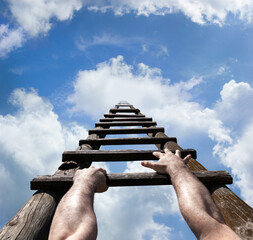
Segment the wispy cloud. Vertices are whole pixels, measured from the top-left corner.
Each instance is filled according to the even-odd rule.
[[[0,27],[0,58],[3,57],[4,57],[9,53],[15,49],[21,47],[25,40],[24,32],[23,32],[22,28],[10,28],[9,25],[1,24]]]
[[[111,46],[124,47],[127,43],[128,47],[129,45],[138,44],[141,40],[137,38],[122,38],[121,36],[117,35],[110,34],[106,33],[104,33],[100,36],[94,36],[92,40],[86,40],[82,37],[77,41],[76,42],[76,47],[80,50],[84,51],[88,48],[90,47],[102,45]]]

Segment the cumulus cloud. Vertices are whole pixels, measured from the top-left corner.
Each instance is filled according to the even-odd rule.
[[[41,0],[36,1],[18,0],[8,0],[10,10],[13,16],[17,22],[29,35],[34,36],[41,34],[45,34],[51,29],[52,25],[52,19],[54,18],[60,21],[71,19],[75,11],[78,11],[82,6],[82,0],[75,0],[71,1],[67,0],[55,0],[51,1]]]
[[[154,216],[161,215],[165,216],[179,214],[179,210],[176,195],[172,187],[164,186],[157,187],[133,187],[111,188],[105,193],[96,195],[95,204],[95,210],[97,215],[99,232],[98,239],[110,239],[115,240],[120,239],[124,240],[131,239],[161,239],[166,240],[170,239],[174,229],[163,224],[159,223],[154,220]],[[140,165],[139,161],[134,163],[129,163],[125,172],[136,172]],[[142,171],[144,170],[142,166]]]
[[[2,211],[2,217],[10,217],[11,211],[7,213],[6,209],[13,209],[20,204],[24,203],[24,199],[31,195],[29,191],[29,181],[37,175],[54,173],[61,162],[61,155],[64,150],[69,149],[75,149],[80,138],[87,136],[87,131],[83,128],[74,123],[67,126],[62,125],[58,118],[58,116],[53,110],[52,104],[47,100],[39,96],[35,90],[27,91],[23,89],[16,89],[12,94],[10,98],[10,103],[17,107],[18,111],[14,114],[0,115],[0,151],[1,159],[0,182],[1,192],[6,194],[0,195],[0,199]]]
[[[168,79],[163,78],[160,69],[150,67],[142,63],[138,64],[136,67],[126,64],[122,56],[119,56],[97,65],[96,69],[79,71],[74,82],[74,93],[68,98],[68,102],[74,105],[70,111],[89,113],[96,119],[102,114],[104,110],[109,108],[121,100],[126,100],[135,106],[139,107],[147,116],[155,116],[155,120],[159,122],[161,126],[167,126],[168,132],[177,128],[177,137],[181,138],[204,135],[209,137],[213,142],[213,153],[218,155],[221,161],[225,166],[230,167],[241,185],[244,183],[245,187],[240,190],[246,193],[247,190],[252,191],[249,180],[240,173],[243,172],[247,175],[252,174],[253,165],[249,158],[244,159],[245,163],[244,167],[240,165],[240,171],[235,171],[237,165],[227,160],[232,153],[228,154],[226,152],[235,152],[244,141],[252,136],[245,135],[249,130],[252,123],[252,109],[251,104],[253,95],[251,86],[247,83],[232,80],[224,85],[220,93],[220,99],[215,103],[213,108],[206,107],[195,101],[191,93],[194,88],[198,88],[203,81],[202,77],[193,77],[187,81],[182,81],[174,84]],[[250,201],[247,194],[242,194],[249,203]]]
[[[0,57],[4,57],[5,56],[10,52],[15,49],[22,46],[22,45],[24,41],[24,33],[21,27],[13,29],[9,28],[9,25],[1,24],[0,27]]]
[[[117,58],[113,58],[106,62],[98,64],[96,70],[89,70],[79,71],[76,79],[74,83],[74,93],[68,98],[68,102],[73,104],[72,112],[81,111],[94,115],[94,120],[103,113],[104,109],[107,109],[124,98],[132,104],[141,108],[143,112],[151,116],[155,115],[157,120],[164,124],[174,126],[181,126],[180,129],[183,133],[186,129],[191,129],[191,132],[197,131],[208,132],[213,139],[229,140],[228,130],[224,128],[221,121],[216,118],[216,113],[211,109],[202,107],[199,103],[192,101],[190,91],[195,87],[202,83],[202,77],[194,77],[185,82],[183,81],[174,84],[170,84],[170,80],[162,77],[160,69],[154,68],[150,68],[146,65],[142,63],[138,64],[136,68],[125,63],[122,56],[118,56]]]

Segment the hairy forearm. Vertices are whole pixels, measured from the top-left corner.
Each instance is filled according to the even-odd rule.
[[[209,192],[205,186],[191,173],[187,166],[183,163],[177,163],[175,164],[171,163],[167,170],[178,197],[179,206],[183,216],[194,233],[196,230],[196,226],[200,226],[203,222],[204,219],[212,218],[221,223],[224,223],[223,218],[220,213],[220,212],[215,204],[212,199]]]
[[[74,183],[72,187],[64,196],[60,202],[58,206],[54,217],[53,222],[51,227],[49,239],[96,239],[97,233],[97,229],[96,218],[93,209],[94,190],[91,186],[76,184]]]

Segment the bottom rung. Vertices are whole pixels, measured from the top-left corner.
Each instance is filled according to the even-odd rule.
[[[147,173],[146,171],[141,173],[117,173],[107,174],[107,184],[109,187],[118,186],[132,186],[155,185],[170,185],[171,181],[169,176],[165,174],[159,174],[155,172]],[[73,176],[63,176],[45,175],[43,176],[39,176],[35,178],[31,181],[31,190],[40,190],[44,189],[64,190],[68,189],[72,186],[73,182]],[[233,180],[230,174],[226,171],[196,171],[192,173],[203,183],[207,185],[211,185],[232,184]]]

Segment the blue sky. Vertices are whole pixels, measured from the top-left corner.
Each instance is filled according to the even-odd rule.
[[[177,136],[179,145],[185,148],[195,148],[198,153],[198,159],[208,170],[220,170],[227,169],[234,177],[233,191],[252,206],[253,161],[251,160],[253,135],[253,90],[252,86],[253,48],[252,41],[253,37],[252,18],[253,3],[238,0],[217,2],[184,0],[176,3],[169,0],[158,3],[152,0],[146,1],[87,1],[83,0],[67,1],[44,1],[7,0],[0,3],[0,157],[0,226],[2,227],[30,197],[32,193],[29,189],[29,181],[37,175],[53,173],[60,164],[62,151],[76,149],[79,139],[87,137],[87,132],[102,115],[121,100],[126,100],[164,127],[168,136]],[[95,205],[99,221],[99,239],[143,239],[195,239],[183,220],[179,212],[174,192],[171,187],[145,187],[141,188],[115,188],[97,196]],[[145,171],[138,163],[102,165],[110,172],[125,171]]]

